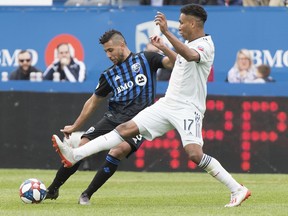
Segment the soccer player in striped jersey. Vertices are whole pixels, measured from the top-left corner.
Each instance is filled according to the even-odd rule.
[[[184,149],[191,161],[192,161],[228,188],[231,193],[230,202],[224,207],[234,207],[238,206],[252,194],[248,189],[237,182],[222,166],[216,159],[208,155],[203,152],[202,124],[206,107],[207,85],[207,79],[214,60],[214,46],[212,36],[205,34],[204,25],[207,19],[207,14],[203,7],[199,5],[190,4],[182,7],[179,19],[179,32],[186,41],[183,43],[169,31],[167,24],[167,19],[163,13],[157,12],[155,19],[155,23],[159,26],[161,31],[171,43],[178,54],[174,65],[166,94],[154,104],[143,110],[131,120],[116,127],[116,129],[91,141],[85,145],[75,149],[73,149],[66,145],[55,135],[52,136],[53,144],[59,152],[59,155],[67,166],[71,166],[79,160],[84,158],[90,155],[116,146],[128,138],[140,133],[146,140],[151,140],[162,135],[171,129],[175,129],[179,132]],[[167,52],[160,40],[159,36],[154,35],[151,39],[152,44],[157,47],[165,53]]]
[[[107,56],[114,64],[101,74],[98,84],[93,95],[86,101],[80,114],[73,125],[67,125],[61,130],[67,139],[74,132],[80,129],[84,123],[99,106],[101,102],[106,101],[107,96],[111,93],[112,95],[109,100],[109,108],[101,120],[87,130],[82,136],[79,146],[81,146],[93,139],[111,131],[118,125],[131,119],[138,113],[145,108],[153,104],[155,99],[156,86],[156,73],[159,68],[168,68],[172,69],[176,58],[176,53],[168,48],[165,56],[155,52],[146,51],[138,53],[132,53],[127,46],[125,39],[121,32],[114,30],[109,30],[102,35],[98,41],[102,44]],[[117,169],[119,163],[123,158],[127,157],[139,148],[144,140],[142,136],[137,134],[116,147],[110,150],[103,165],[98,171],[94,178],[86,190],[80,195],[79,204],[86,205],[90,204],[90,199],[93,193],[97,191],[114,173]],[[81,161],[70,168],[60,167],[52,183],[48,188],[46,199],[58,199],[60,186],[64,184],[67,179],[77,171],[80,165]]]

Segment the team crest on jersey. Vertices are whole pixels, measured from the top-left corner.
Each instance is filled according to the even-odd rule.
[[[132,72],[139,73],[140,71],[141,66],[140,63],[136,63],[134,64],[133,64],[131,68],[132,68]]]
[[[140,86],[144,86],[147,82],[147,77],[146,76],[142,74],[138,74],[135,78],[135,80],[136,84]]]
[[[199,50],[203,52],[204,51],[204,47],[199,45],[197,48]]]

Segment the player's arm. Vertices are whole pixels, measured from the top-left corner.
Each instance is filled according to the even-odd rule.
[[[163,39],[159,36],[153,35],[155,36],[151,36],[150,39],[151,43],[160,50],[162,51],[165,56],[162,60],[162,65],[163,63],[164,68],[171,69],[173,69],[174,64],[176,60],[177,53],[172,50],[166,45],[164,44]]]
[[[165,56],[162,60],[162,62],[163,66],[167,69],[173,69],[174,64],[176,59],[177,54],[169,48],[167,47],[168,48],[167,51],[162,50],[162,52],[163,52]]]
[[[72,132],[73,132],[79,129],[99,106],[106,97],[111,91],[112,89],[108,82],[107,81],[103,73],[100,77],[99,82],[96,88],[94,93],[85,103],[80,114],[76,120],[73,125],[69,125],[65,126],[62,130],[59,130],[64,133],[65,137],[68,138]]]
[[[195,50],[190,48],[179,40],[175,35],[170,32],[168,32],[165,35],[170,42],[173,46],[177,53],[178,53],[189,62],[190,61],[194,61],[198,62],[200,61],[200,57],[199,53]]]
[[[82,126],[92,114],[99,106],[105,98],[105,97],[98,96],[95,94],[93,94],[85,103],[80,114],[76,120],[73,124],[74,125],[68,125],[66,126],[62,129],[59,131],[63,132],[66,138],[69,138],[70,134],[75,131],[79,130]]]
[[[178,53],[184,58],[188,61],[194,61],[199,62],[200,60],[200,56],[198,52],[193,49],[191,49],[182,42],[173,34],[168,30],[167,22],[166,18],[164,14],[160,12],[157,12],[157,14],[155,17],[155,22],[160,28],[160,30],[166,37],[172,45],[177,53]]]

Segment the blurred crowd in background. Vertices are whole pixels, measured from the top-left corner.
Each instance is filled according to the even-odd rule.
[[[56,4],[63,4],[69,6],[81,6],[94,5],[98,6],[107,5],[118,5],[116,4],[123,6],[123,5],[127,6],[131,5],[149,5],[153,6],[174,5],[181,5],[193,3],[195,4],[206,5],[215,5],[224,6],[222,5],[231,6],[284,6],[288,6],[288,0],[54,0],[55,5]]]
[[[55,51],[56,55],[53,63],[46,68],[40,69],[32,66],[33,56],[28,50],[23,50],[18,54],[17,59],[19,67],[12,71],[2,73],[2,81],[15,80],[29,80],[33,81],[46,80],[60,81],[79,82],[84,82],[86,78],[86,67],[84,62],[82,62],[73,56],[73,47],[69,44],[59,44]],[[124,6],[152,6],[156,7],[188,4],[192,3],[204,5],[249,6],[286,6],[288,1],[288,0],[53,0],[53,5],[58,7],[58,5],[75,7],[84,6],[103,6],[107,5]],[[251,54],[248,49],[242,49],[237,52],[234,65],[231,65],[231,69],[227,73],[226,82],[233,83],[270,83],[275,82],[271,75],[271,69],[269,65],[260,65],[254,66]],[[171,72],[170,70],[159,70],[157,73],[157,80],[169,80]],[[146,50],[158,52],[152,48],[147,44]],[[207,81],[213,81],[213,67],[211,70],[211,80]]]

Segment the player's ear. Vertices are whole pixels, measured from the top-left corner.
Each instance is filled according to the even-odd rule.
[[[121,47],[125,48],[124,47],[126,46],[124,42],[121,42]]]

